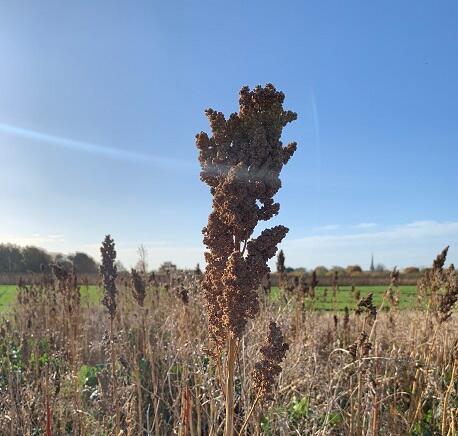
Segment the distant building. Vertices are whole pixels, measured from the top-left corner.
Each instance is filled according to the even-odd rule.
[[[374,256],[372,252],[371,257],[370,272],[374,272],[375,270],[374,260]]]

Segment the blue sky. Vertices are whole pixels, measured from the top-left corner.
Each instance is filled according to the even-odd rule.
[[[291,230],[283,245],[289,266],[368,264],[373,251],[377,262],[392,265],[429,264],[440,249],[450,243],[450,260],[457,261],[458,215],[456,172],[458,167],[458,2],[434,2],[293,1],[286,2],[252,1],[120,2],[88,1],[68,2],[43,0],[0,3],[0,194],[3,201],[0,222],[0,241],[38,245],[53,251],[84,250],[98,257],[98,245],[107,232],[116,239],[120,259],[127,265],[134,264],[139,243],[147,247],[152,268],[169,259],[184,267],[202,260],[201,230],[210,211],[210,194],[200,181],[194,135],[208,126],[202,111],[209,106],[229,114],[236,110],[239,87],[270,82],[286,93],[286,107],[297,112],[299,118],[284,131],[284,141],[297,140],[298,152],[283,171],[280,215],[272,222],[286,224]]]

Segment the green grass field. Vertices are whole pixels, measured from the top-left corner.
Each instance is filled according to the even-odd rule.
[[[0,285],[0,313],[6,311],[14,304],[16,296],[16,285]],[[83,304],[95,304],[100,302],[102,293],[100,289],[96,286],[88,286],[90,287],[81,286],[81,299]]]
[[[316,296],[312,306],[316,310],[343,310],[346,306],[350,309],[354,309],[358,301],[351,292],[351,286],[340,286],[336,296],[336,300],[334,303],[332,288],[328,287],[326,299],[324,296],[326,287],[317,287],[315,294]],[[415,285],[399,286],[400,295],[399,304],[399,309],[403,310],[415,308],[417,291]],[[359,290],[361,298],[371,292],[374,294],[374,303],[378,308],[382,302],[387,286],[359,286],[355,289]],[[281,291],[277,288],[273,288],[271,292],[271,298],[274,300],[282,299]],[[387,301],[384,307],[389,308],[389,301]],[[311,300],[306,300],[306,304],[312,304]]]
[[[335,303],[333,302],[332,289],[328,288],[326,300],[324,297],[324,287],[318,287],[316,290],[316,297],[313,303],[314,310],[343,310],[346,305],[350,310],[355,308],[357,301],[350,291],[351,288],[347,286],[342,286],[337,293],[337,297]],[[0,285],[0,312],[4,312],[8,310],[15,301],[16,289],[16,285]],[[400,296],[399,309],[411,309],[415,307],[416,301],[416,286],[400,286]],[[87,287],[82,286],[81,291],[83,304],[97,304],[101,298],[101,290],[96,286],[91,286]],[[374,295],[374,302],[378,308],[381,304],[383,296],[386,290],[386,286],[361,286],[356,288],[360,291],[361,297],[366,295],[371,291]],[[270,297],[273,301],[283,301],[282,294],[279,288],[273,288]],[[312,303],[306,299],[306,306]],[[385,307],[389,307],[389,302],[387,302]]]

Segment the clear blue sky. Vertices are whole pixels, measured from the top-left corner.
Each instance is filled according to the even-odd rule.
[[[298,141],[298,152],[283,171],[283,187],[278,197],[282,207],[274,223],[283,223],[291,229],[284,246],[288,265],[299,266],[369,263],[371,251],[385,265],[428,264],[444,244],[451,243],[450,260],[457,260],[458,230],[458,3],[454,1],[369,2],[365,1],[230,1],[169,1],[77,1],[3,2],[0,6],[0,195],[3,200],[0,218],[0,238],[3,242],[32,243],[54,251],[84,250],[98,256],[98,245],[107,232],[117,240],[121,260],[128,265],[134,264],[139,243],[148,247],[152,268],[168,259],[186,267],[202,260],[201,232],[210,208],[210,194],[199,180],[194,134],[209,127],[202,111],[208,106],[229,113],[236,110],[239,87],[270,82],[286,93],[286,107],[297,112],[299,118],[286,129],[284,139]]]

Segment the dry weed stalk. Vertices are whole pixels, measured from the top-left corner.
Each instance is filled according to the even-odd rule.
[[[110,346],[112,377],[112,395],[114,403],[115,413],[115,434],[118,435],[120,430],[120,411],[117,386],[116,367],[116,352],[115,347],[114,320],[116,315],[117,301],[117,291],[116,282],[117,274],[115,245],[113,240],[110,235],[106,235],[101,247],[102,263],[100,267],[100,271],[102,276],[104,295],[102,302],[106,307],[109,313],[110,319],[110,339],[109,337]]]

